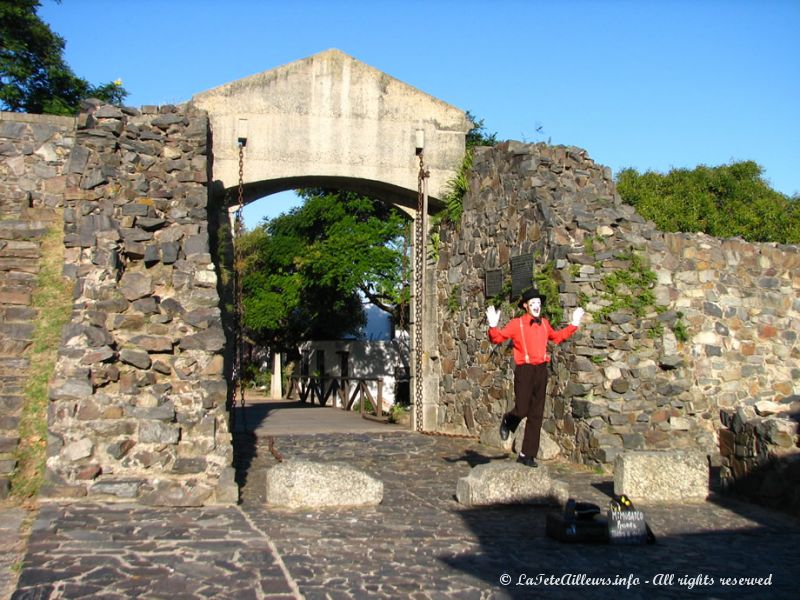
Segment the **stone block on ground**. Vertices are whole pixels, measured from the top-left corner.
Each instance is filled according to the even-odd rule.
[[[526,423],[526,419],[523,419],[514,433],[510,434],[507,440],[502,440],[499,434],[499,423],[495,426],[485,428],[481,431],[480,440],[482,444],[495,447],[499,447],[508,452],[519,453],[522,447]],[[536,460],[551,460],[557,457],[561,454],[561,449],[553,439],[546,431],[542,430],[540,438],[540,446],[536,456]]]
[[[265,500],[267,504],[289,508],[311,508],[378,505],[383,499],[383,483],[361,471],[347,465],[315,462],[300,460],[288,460],[266,470],[266,493]]]
[[[671,451],[627,451],[617,456],[614,465],[614,494],[626,494],[635,502],[645,502],[704,501],[709,494],[709,469],[707,457],[703,452],[675,450]]]
[[[546,467],[531,468],[515,462],[504,461],[488,463],[474,467],[467,476],[460,479],[457,484],[456,496],[459,503],[466,506],[479,506],[499,504],[531,504],[538,505],[563,504],[568,499],[568,488],[565,483],[552,480]]]

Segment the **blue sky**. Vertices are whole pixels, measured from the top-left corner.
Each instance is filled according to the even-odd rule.
[[[64,57],[78,75],[98,84],[120,78],[130,94],[127,105],[181,103],[196,93],[335,47],[386,73],[484,119],[488,129],[504,139],[580,146],[597,162],[611,167],[615,173],[625,167],[666,172],[671,168],[726,164],[733,160],[754,160],[765,168],[765,176],[775,189],[790,195],[800,191],[800,1],[674,0],[540,1],[409,0],[395,1],[119,0],[43,0],[39,14],[67,43]],[[293,205],[292,194],[258,200],[245,209],[248,227]]]

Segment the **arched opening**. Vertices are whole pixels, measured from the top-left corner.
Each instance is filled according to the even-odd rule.
[[[262,191],[284,189],[300,181],[314,185],[289,204],[290,211],[256,211],[269,214],[269,218],[247,223],[236,235],[235,219],[219,219],[221,243],[230,247],[219,253],[223,303],[227,307],[228,339],[232,342],[230,401],[233,432],[281,432],[281,419],[273,412],[251,408],[262,401],[329,406],[356,412],[384,422],[399,415],[404,424],[410,422],[409,399],[411,367],[410,344],[411,236],[414,229],[409,207],[413,192],[376,182],[339,178],[312,178],[257,182],[241,186],[242,216],[248,206],[271,201]],[[232,217],[239,211],[239,187],[226,190],[217,204]],[[317,431],[322,425],[317,418],[306,424],[292,422],[292,432]],[[253,417],[238,420],[237,410]],[[236,296],[237,275],[242,289]],[[365,191],[375,190],[380,194],[367,195]],[[335,431],[338,420],[329,425]],[[240,267],[234,274],[233,263]]]

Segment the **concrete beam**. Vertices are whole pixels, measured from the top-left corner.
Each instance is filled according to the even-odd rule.
[[[308,58],[197,94],[191,101],[209,114],[213,142],[213,177],[216,189],[238,186],[238,139],[245,136],[244,180],[247,202],[274,192],[306,186],[339,187],[379,197],[395,204],[413,206],[416,196],[419,165],[415,152],[417,130],[424,130],[426,166],[430,169],[429,192],[434,201],[443,194],[445,183],[455,175],[465,152],[465,134],[472,126],[464,112],[381,72],[337,50],[329,50]]]

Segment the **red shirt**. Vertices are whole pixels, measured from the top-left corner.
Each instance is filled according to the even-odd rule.
[[[496,344],[512,339],[514,347],[514,360],[517,365],[526,364],[531,364],[535,365],[550,362],[550,357],[547,351],[547,344],[548,340],[558,344],[570,338],[578,328],[572,324],[558,331],[553,329],[547,319],[541,318],[541,323],[535,323],[533,318],[529,315],[524,315],[513,319],[501,329],[496,327],[490,327],[488,333],[490,341]]]

